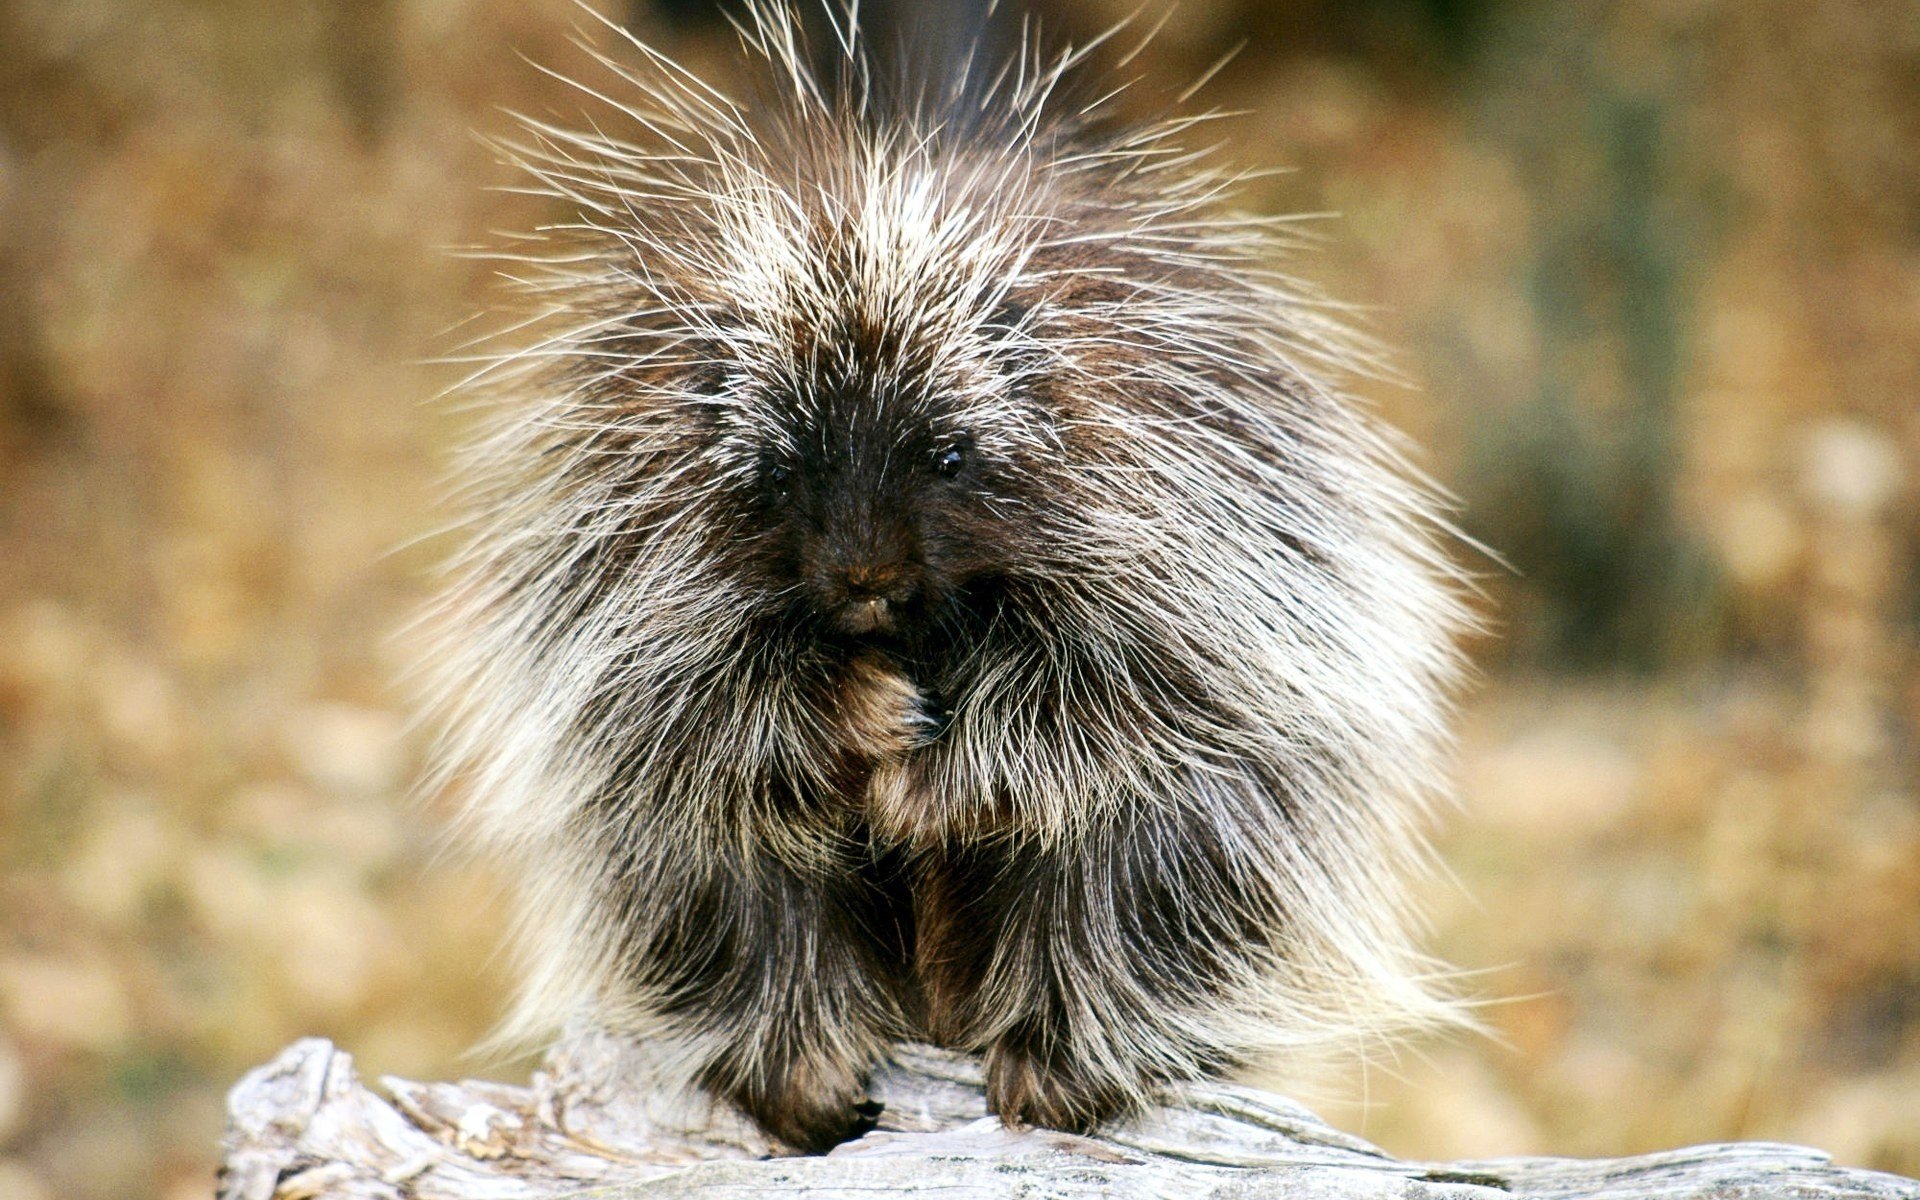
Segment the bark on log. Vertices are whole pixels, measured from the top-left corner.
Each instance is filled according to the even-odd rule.
[[[1537,1158],[1435,1163],[1396,1160],[1358,1138],[1338,1132],[1289,1100],[1256,1089],[1224,1084],[1187,1087],[1153,1114],[1094,1139],[1040,1130],[1009,1132],[985,1112],[977,1064],[963,1057],[924,1047],[904,1047],[875,1080],[874,1095],[886,1105],[878,1130],[820,1157],[772,1157],[775,1149],[737,1114],[662,1084],[644,1049],[599,1036],[582,1036],[556,1052],[527,1088],[480,1082],[423,1084],[388,1078],[384,1099],[359,1081],[349,1056],[323,1039],[301,1040],[232,1090],[220,1183],[221,1200],[530,1200],[591,1195],[599,1200],[697,1196],[721,1200],[797,1197],[939,1196],[946,1200],[1007,1197],[1328,1200],[1337,1197],[1479,1200],[1498,1198],[1896,1198],[1920,1200],[1920,1181],[1836,1167],[1817,1150],[1768,1143],[1719,1144],[1614,1161]]]

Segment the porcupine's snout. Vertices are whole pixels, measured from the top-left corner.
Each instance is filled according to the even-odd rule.
[[[845,514],[814,545],[810,574],[817,606],[842,632],[856,636],[896,633],[918,604],[924,585],[923,573],[912,538],[906,530],[866,514]]]
[[[912,568],[905,564],[872,563],[855,565],[843,571],[835,589],[835,601],[831,611],[833,618],[842,630],[853,635],[894,632],[918,597],[919,586]]]

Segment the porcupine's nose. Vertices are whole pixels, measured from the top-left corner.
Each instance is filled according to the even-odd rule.
[[[844,587],[849,600],[888,599],[896,598],[900,589],[904,573],[899,567],[877,564],[859,564],[846,569],[843,574]]]
[[[836,616],[838,622],[847,632],[858,635],[892,631],[898,623],[902,608],[912,600],[917,588],[910,571],[904,564],[884,563],[861,563],[844,568],[841,577],[841,601]]]
[[[822,507],[821,518],[807,549],[807,570],[821,611],[844,632],[856,636],[894,633],[922,587],[917,530],[901,510],[906,500],[886,485],[885,475],[876,469],[861,472],[856,461],[833,475],[833,493]]]

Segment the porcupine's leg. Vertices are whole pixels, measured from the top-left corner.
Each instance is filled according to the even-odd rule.
[[[818,797],[793,793],[767,798],[762,811],[790,814],[797,823],[786,831],[763,827],[753,849],[737,846],[722,853],[660,844],[619,874],[630,894],[625,925],[634,941],[623,960],[633,965],[635,990],[675,1026],[690,1033],[703,1087],[741,1107],[773,1136],[802,1150],[821,1151],[870,1129],[879,1110],[866,1097],[870,1068],[889,1044],[907,1034],[912,909],[899,852],[877,851],[855,808],[876,756],[897,754],[913,735],[914,691],[876,659],[863,659],[817,679],[815,728],[828,732],[810,756],[823,770],[811,786],[825,789]]]
[[[904,898],[893,885],[894,869],[885,862],[848,861],[842,870],[802,873],[770,856],[757,861],[711,864],[665,885],[650,901],[657,906],[652,935],[631,961],[646,964],[640,986],[659,998],[659,1013],[690,1034],[702,1063],[697,1078],[708,1090],[740,1106],[770,1134],[803,1151],[821,1151],[870,1129],[879,1109],[865,1097],[870,1068],[887,1043],[901,1034],[900,1002],[906,939]]]
[[[1218,1071],[1234,1064],[1233,1048],[1207,1031],[1218,1025],[1230,986],[1245,979],[1279,919],[1273,899],[1253,884],[1216,825],[1219,814],[1194,809],[1141,815],[1098,828],[1070,844],[1046,850],[974,846],[925,862],[916,890],[920,942],[915,955],[934,1031],[945,1040],[985,1047],[989,1107],[1008,1122],[1084,1132],[1142,1105],[1156,1083]]]

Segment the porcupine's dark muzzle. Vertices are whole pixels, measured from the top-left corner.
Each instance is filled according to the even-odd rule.
[[[807,577],[817,607],[841,632],[855,636],[896,634],[920,606],[925,576],[909,531],[871,512],[844,512],[809,549]]]

